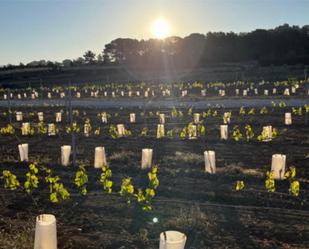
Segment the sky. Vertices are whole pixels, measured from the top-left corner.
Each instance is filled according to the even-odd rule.
[[[104,45],[117,38],[126,38],[147,39],[153,37],[151,30],[152,23],[161,16],[168,21],[170,26],[170,35],[183,37],[193,33],[206,33],[210,31],[238,32],[249,32],[258,28],[268,29],[287,23],[291,25],[297,25],[301,26],[309,24],[309,0],[17,0],[0,0],[0,65],[25,63],[42,59],[60,62],[65,59],[74,59],[83,55],[85,51],[91,50],[98,54],[104,49]]]

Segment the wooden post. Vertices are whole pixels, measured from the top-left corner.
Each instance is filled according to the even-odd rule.
[[[72,101],[71,84],[71,80],[69,83],[69,109],[70,123],[70,127],[74,126],[73,125],[73,116],[72,105]],[[76,158],[76,150],[75,133],[73,130],[71,134],[72,136],[72,165],[75,166]]]
[[[8,95],[7,93],[8,97],[7,95],[8,105],[9,118],[9,122],[11,125],[12,121],[12,117],[11,108],[11,103],[10,98],[11,92],[9,88],[8,90]]]

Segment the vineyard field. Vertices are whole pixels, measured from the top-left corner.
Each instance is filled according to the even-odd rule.
[[[309,130],[307,114],[293,116],[293,124],[289,126],[284,125],[284,114],[290,107],[274,107],[269,104],[267,108],[267,114],[259,114],[261,107],[256,107],[254,116],[247,113],[251,108],[245,106],[246,115],[239,114],[239,108],[192,108],[193,113],[202,113],[210,109],[213,114],[201,119],[206,129],[205,135],[192,139],[183,139],[179,136],[180,130],[193,120],[187,108],[177,108],[183,113],[183,117],[172,117],[172,108],[132,108],[128,107],[100,108],[82,108],[74,107],[73,112],[78,113],[75,119],[82,132],[75,135],[76,151],[76,165],[84,165],[89,177],[87,196],[80,196],[73,183],[77,166],[60,166],[60,146],[72,143],[72,135],[65,132],[69,117],[64,114],[62,123],[55,123],[59,131],[56,136],[50,137],[45,134],[36,134],[28,136],[21,136],[20,131],[21,122],[16,122],[13,115],[13,124],[16,130],[14,135],[0,135],[0,159],[1,169],[10,169],[22,183],[28,168],[28,163],[19,162],[18,144],[29,143],[29,161],[49,166],[70,191],[71,196],[69,200],[57,205],[50,203],[48,199],[48,188],[41,186],[33,195],[35,202],[20,191],[12,191],[1,189],[1,228],[0,240],[6,244],[17,243],[20,248],[29,248],[24,245],[24,240],[32,242],[32,237],[27,236],[33,229],[33,220],[38,211],[55,214],[60,221],[58,225],[58,248],[157,248],[157,235],[163,230],[178,229],[186,233],[188,248],[242,248],[245,243],[247,248],[305,248],[309,246],[308,182],[309,174],[306,170],[309,162]],[[157,191],[157,196],[153,201],[153,212],[145,213],[134,205],[128,206],[125,201],[114,193],[110,194],[104,193],[99,181],[101,170],[93,168],[94,158],[94,149],[98,146],[104,146],[108,163],[113,172],[114,189],[120,189],[121,178],[130,176],[136,186],[144,186],[147,172],[140,169],[142,148],[153,148],[153,162],[159,166],[160,186]],[[276,181],[276,191],[272,193],[265,188],[265,173],[270,170],[272,154],[281,153],[287,155],[287,167],[295,165],[300,186],[300,196],[289,195],[289,181]],[[262,132],[262,127],[270,124],[278,130],[278,136],[270,142],[260,142],[254,138],[250,141],[243,140],[236,142],[232,137],[232,129],[236,124],[244,134],[244,128],[248,123],[257,135]],[[44,112],[44,124],[55,122],[55,112],[65,111],[65,107],[14,107],[11,112],[22,111],[25,120],[37,127],[37,112]],[[206,150],[214,150],[216,154],[217,173],[213,175],[204,173],[204,157],[202,153]],[[228,141],[220,140],[220,125],[225,111],[232,112]],[[122,123],[132,134],[128,137],[113,139],[109,133],[109,125]],[[165,131],[173,130],[173,136],[156,139],[156,131],[158,120],[157,112],[165,114]],[[100,127],[100,135],[90,133],[89,137],[84,136],[82,127],[86,118],[90,119],[92,129]],[[104,111],[110,115],[107,124],[102,123],[98,114]],[[246,186],[240,191],[236,191],[236,182],[242,180]],[[0,127],[6,126],[8,117],[1,114]],[[129,113],[136,113],[136,123],[129,123]],[[146,137],[139,135],[145,126],[148,130]],[[152,218],[158,218],[158,222],[154,223]],[[7,108],[2,108],[1,113],[5,112]]]

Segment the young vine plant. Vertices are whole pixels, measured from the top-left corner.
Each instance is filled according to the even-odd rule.
[[[82,165],[80,165],[78,171],[77,171],[75,176],[74,183],[79,190],[79,191],[81,195],[85,195],[87,194],[87,190],[88,176],[85,167]]]

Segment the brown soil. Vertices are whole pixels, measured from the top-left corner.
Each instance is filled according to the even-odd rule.
[[[102,130],[100,137],[92,135],[87,138],[82,135],[77,135],[77,164],[85,163],[89,175],[88,196],[80,197],[73,183],[77,167],[59,167],[60,153],[60,145],[71,144],[71,136],[62,132],[54,138],[43,134],[23,138],[18,130],[16,136],[0,136],[0,169],[11,169],[23,183],[28,164],[18,162],[17,144],[24,142],[29,143],[29,153],[31,161],[35,160],[52,168],[70,190],[72,199],[61,204],[51,204],[48,199],[48,188],[42,183],[40,189],[32,195],[38,204],[34,205],[32,198],[21,192],[5,190],[2,183],[0,191],[1,200],[0,213],[0,248],[33,248],[35,216],[41,213],[52,213],[57,217],[58,247],[62,249],[75,248],[134,249],[132,248],[147,249],[158,248],[160,232],[171,229],[185,232],[188,238],[186,248],[196,249],[213,248],[309,248],[309,188],[308,184],[309,174],[306,169],[309,165],[309,127],[304,116],[293,116],[293,126],[287,127],[283,125],[285,109],[269,108],[270,114],[240,117],[237,109],[233,109],[232,122],[230,126],[230,136],[233,125],[238,125],[242,130],[246,124],[251,124],[255,133],[260,133],[263,125],[272,124],[279,132],[279,136],[271,142],[244,141],[236,142],[230,139],[226,142],[219,140],[219,126],[222,122],[222,108],[217,117],[207,117],[204,121],[206,128],[206,136],[195,140],[181,140],[178,135],[173,138],[156,139],[155,135],[158,118],[154,116],[143,118],[138,114],[143,110],[133,109],[80,109],[79,123],[83,124],[83,112],[90,118],[93,127],[101,126]],[[144,213],[134,203],[130,206],[117,194],[104,194],[98,181],[101,172],[92,167],[95,146],[104,145],[108,161],[113,172],[114,189],[118,192],[121,179],[125,176],[132,176],[135,186],[146,186],[146,172],[140,170],[141,148],[154,148],[154,160],[159,166],[160,185],[153,204],[154,212]],[[300,182],[301,189],[299,197],[292,197],[288,191],[289,185],[287,181],[276,182],[276,193],[268,193],[264,186],[265,174],[270,168],[271,156],[276,153],[287,154],[287,166],[295,165],[297,169],[297,178]],[[111,117],[111,124],[125,123],[134,135],[128,138],[113,139],[107,134],[109,124],[101,124],[96,114],[102,111],[120,115]],[[203,151],[209,149],[216,151],[218,174],[208,175],[203,172]],[[170,118],[170,109],[160,109],[168,115],[166,129],[180,130],[193,118],[186,115],[181,119]],[[61,107],[27,107],[27,112],[45,111],[45,123],[54,122],[54,112]],[[137,124],[128,124],[129,112],[137,112]],[[242,179],[245,183],[244,191],[235,191],[235,182]],[[143,127],[150,129],[148,138],[137,137]],[[7,125],[7,117],[0,115],[0,127]],[[37,122],[36,114],[34,117],[26,116],[25,121]],[[152,223],[152,217],[159,217],[159,223]],[[145,111],[155,113],[158,109]],[[14,122],[15,127],[19,127],[20,123]],[[193,110],[200,113],[205,110]],[[58,127],[64,129],[64,123]],[[18,110],[25,111],[21,106]]]

